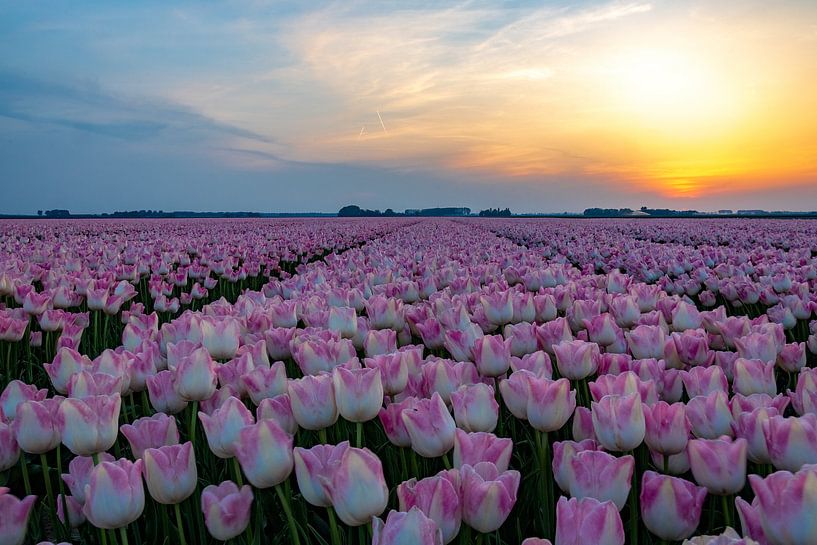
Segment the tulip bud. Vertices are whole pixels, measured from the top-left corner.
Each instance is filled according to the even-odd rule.
[[[405,543],[421,545],[443,545],[443,539],[441,531],[437,526],[434,521],[427,517],[418,508],[414,507],[407,512],[389,511],[385,524],[379,517],[374,517],[372,521],[372,528],[373,534],[372,545],[399,545]]]
[[[576,392],[570,389],[570,383],[565,377],[555,381],[544,379],[530,378],[528,381],[530,392],[527,402],[526,412],[528,420],[535,429],[542,432],[551,432],[559,430],[567,423],[576,406]]]
[[[190,441],[180,445],[176,444],[163,446],[156,448],[148,448],[144,451],[143,458],[144,463],[143,470],[149,494],[159,503],[167,505],[180,503],[189,497],[195,490],[197,479],[197,470],[193,445]]]
[[[57,410],[56,423],[62,441],[76,456],[87,456],[105,451],[112,447],[116,440],[118,433],[118,422],[121,403],[121,396],[117,393],[110,396],[94,396],[84,399],[67,399],[62,402]]]
[[[418,508],[429,518],[435,522],[437,526],[442,532],[443,543],[448,543],[454,540],[460,529],[462,518],[462,507],[460,497],[460,475],[458,471],[450,470],[441,472],[434,476],[419,480],[413,478],[400,484],[397,489],[397,494],[401,511],[407,511],[414,508]]]
[[[456,425],[440,395],[435,392],[430,399],[424,399],[417,401],[414,407],[408,410],[404,410],[401,415],[407,431],[411,439],[412,449],[423,457],[430,458],[442,456],[454,446],[454,441]]]
[[[201,507],[207,529],[211,536],[218,540],[226,541],[242,534],[249,524],[253,495],[250,485],[245,485],[239,489],[237,485],[231,481],[225,481],[218,485],[209,485],[201,493]]]
[[[23,545],[27,532],[28,520],[37,497],[33,495],[27,496],[21,500],[11,494],[9,488],[4,487],[0,487],[0,511],[3,515],[0,519],[0,539],[4,545]]]
[[[461,482],[463,514],[463,520],[471,527],[482,533],[489,533],[499,529],[508,517],[516,502],[521,475],[518,471],[510,470],[502,472],[493,464],[489,462],[481,462],[474,466],[464,465],[461,470]]]
[[[338,416],[333,379],[332,375],[323,374],[315,376],[307,375],[300,379],[291,380],[288,385],[288,392],[294,417],[300,427],[310,430],[319,430],[329,427],[337,421]]]
[[[322,482],[331,480],[332,476],[339,465],[343,455],[349,447],[349,442],[345,441],[337,445],[317,445],[309,449],[295,447],[293,453],[294,465],[298,486],[304,499],[312,505],[320,507],[329,507],[332,502]]]
[[[386,485],[381,460],[369,450],[349,447],[344,450],[339,463],[328,478],[322,478],[321,482],[339,518],[348,526],[360,526],[369,522],[373,516],[380,515],[386,508],[388,501],[388,489]]]
[[[640,498],[641,515],[645,525],[651,533],[663,540],[678,541],[686,538],[693,534],[699,524],[703,505],[707,492],[706,488],[694,484],[683,479],[659,474],[652,471],[647,471],[643,474]]]
[[[725,495],[737,493],[743,488],[746,478],[747,444],[744,439],[731,440],[727,438],[709,440],[703,439],[694,439],[689,442],[688,449],[690,464],[693,476],[698,484],[705,486],[710,493],[717,495]]]
[[[338,412],[347,420],[353,422],[365,422],[376,417],[383,403],[384,393],[379,369],[347,369],[343,367],[335,367],[332,376]]]
[[[624,545],[625,541],[623,526],[619,512],[613,502],[600,502],[593,498],[584,498],[580,499],[560,497],[556,509],[556,535],[555,544],[560,545]]]
[[[634,393],[626,396],[609,395],[602,398],[598,403],[592,402],[591,411],[595,434],[600,444],[607,450],[623,452],[634,450],[644,439],[646,431],[642,402],[639,395]]]
[[[235,453],[243,471],[250,483],[257,488],[268,488],[283,482],[292,472],[294,462],[292,450],[293,438],[272,420],[264,420],[246,427],[239,432],[238,443]]]
[[[139,418],[131,424],[122,425],[120,431],[127,439],[131,447],[134,458],[142,458],[145,449],[178,444],[179,440],[179,435],[175,418],[158,412],[152,416]]]
[[[236,397],[229,397],[221,407],[209,415],[203,412],[197,413],[206,434],[211,451],[220,458],[230,458],[234,456],[240,432],[246,427],[253,424],[254,420],[252,413]]]
[[[138,519],[142,514],[144,507],[145,500],[141,474],[143,461],[139,460],[134,463],[124,458],[114,462],[102,462],[93,468],[90,474],[89,484],[85,485],[85,501],[83,512],[90,523],[98,528],[107,529],[114,529],[124,527]]]

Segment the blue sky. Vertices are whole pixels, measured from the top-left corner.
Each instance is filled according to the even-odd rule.
[[[267,2],[260,0],[220,2],[0,2],[0,212],[26,212],[57,207],[87,212],[145,208],[175,210],[334,211],[346,204],[395,209],[441,205],[508,206],[517,211],[562,211],[594,206],[628,206],[817,208],[817,109],[812,86],[817,80],[817,6],[805,1],[776,2],[774,10],[758,1],[693,2],[629,1],[595,2]]]

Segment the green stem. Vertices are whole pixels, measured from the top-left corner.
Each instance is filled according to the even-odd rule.
[[[361,422],[357,422],[356,425],[356,446],[359,448],[363,448],[363,423]]]
[[[28,471],[26,459],[26,453],[21,453],[20,460],[22,473],[26,495],[31,495],[31,488]]]
[[[240,466],[238,461],[236,457],[233,457],[232,460],[233,468],[235,476],[235,480],[239,487],[243,487],[243,480]]]
[[[124,526],[119,529],[120,531],[121,541],[123,545],[129,545],[128,540],[126,526]]]
[[[191,414],[189,422],[188,433],[189,440],[193,443],[195,448],[196,427],[196,423],[198,408],[198,401],[193,401],[190,406]]]
[[[722,495],[721,498],[723,513],[724,514],[725,526],[732,527],[732,522],[731,511],[730,507],[729,502],[730,495]]]
[[[319,430],[318,431],[318,437],[321,444],[328,444],[327,434],[327,430],[324,428]]]
[[[280,484],[275,486],[276,493],[281,502],[286,516],[291,538],[291,543],[294,545],[300,545],[300,540],[297,528],[289,501],[288,497],[284,493],[282,486]]]
[[[442,459],[445,469],[449,470],[453,468],[449,459],[448,453],[447,453],[442,456]]]
[[[64,487],[64,483],[61,477],[62,473],[62,457],[61,453],[62,449],[62,445],[58,444],[56,448],[57,468],[59,491],[65,519],[64,526],[66,532],[70,532],[70,525],[68,517],[68,512],[67,501]]]
[[[50,472],[46,454],[42,453],[40,456],[44,482],[46,490],[47,500],[46,509],[48,509],[50,519],[55,530],[59,527],[56,515],[56,504],[54,500],[52,485],[50,478]],[[66,510],[65,514],[66,519],[68,514]]]
[[[329,520],[331,540],[332,540],[332,545],[341,545],[341,540],[340,536],[337,522],[333,506],[328,506],[327,511]]]
[[[176,520],[177,526],[178,536],[180,540],[180,545],[187,545],[186,539],[184,533],[183,525],[180,511],[180,507],[177,502],[174,506]]]

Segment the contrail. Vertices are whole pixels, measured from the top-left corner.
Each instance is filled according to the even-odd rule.
[[[386,128],[380,113],[379,110],[376,110],[379,120],[383,130],[383,132],[387,134],[388,132]]]
[[[362,125],[358,138],[358,140],[363,136],[366,131],[366,129],[365,124],[363,127]]]

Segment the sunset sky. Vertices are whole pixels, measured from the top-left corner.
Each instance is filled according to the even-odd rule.
[[[173,210],[333,211],[346,204],[395,209],[432,206],[509,207],[518,212],[580,210],[586,207],[657,206],[711,210],[720,208],[817,209],[817,2],[810,0],[767,1],[465,2],[278,2],[257,0],[222,2],[0,2],[0,212],[29,212],[50,207],[89,212],[146,208]]]

